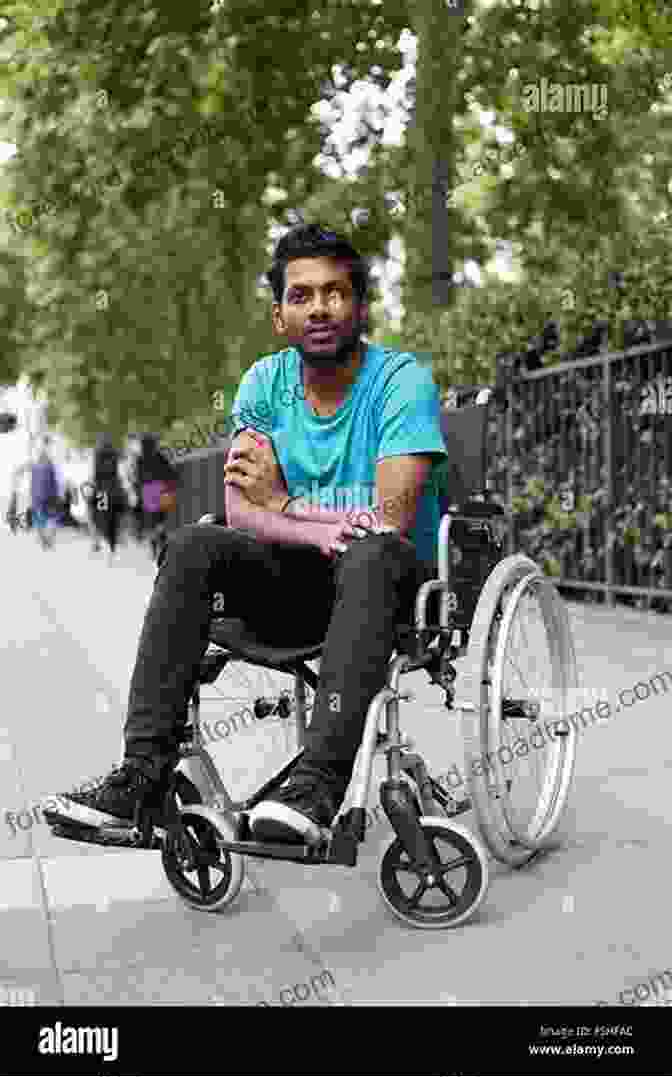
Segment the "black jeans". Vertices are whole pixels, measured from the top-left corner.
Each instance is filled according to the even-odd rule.
[[[418,556],[413,545],[390,533],[354,541],[334,563],[314,549],[263,543],[241,531],[216,525],[190,525],[172,533],[161,555],[153,594],[148,606],[131,683],[125,734],[127,756],[151,758],[158,768],[176,759],[177,744],[187,717],[187,707],[208,642],[213,606],[227,617],[240,617],[266,643],[284,646],[300,646],[326,641],[320,666],[319,681],[303,757],[296,771],[321,773],[341,794],[345,792],[362,736],[368,704],[384,685],[388,662],[395,647],[397,626],[412,623],[415,598],[421,584],[432,575]]]

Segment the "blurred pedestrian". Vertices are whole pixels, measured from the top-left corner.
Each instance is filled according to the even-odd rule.
[[[176,510],[179,474],[177,470],[161,451],[159,447],[158,438],[154,435],[146,434],[141,437],[141,451],[137,466],[137,477],[142,493],[143,519],[143,529],[149,536],[152,557],[155,561],[167,539],[166,521],[168,514]]]
[[[81,525],[73,514],[72,509],[77,506],[79,499],[79,491],[77,485],[72,476],[72,453],[69,449],[65,451],[63,462],[63,471],[62,480],[63,484],[62,507],[60,522],[61,527],[79,530]]]
[[[50,438],[44,437],[36,460],[31,467],[31,505],[32,523],[36,530],[39,542],[44,550],[53,548],[55,537],[55,531],[60,512],[59,486],[55,466],[50,454]]]
[[[127,515],[126,526],[129,533],[137,542],[142,542],[143,520],[142,492],[138,477],[138,460],[140,453],[140,441],[132,435],[127,438],[126,449],[121,458],[120,468],[122,484],[125,492],[127,504]]]
[[[14,535],[22,528],[28,529],[29,523],[29,495],[26,499],[26,488],[29,484],[32,462],[28,461],[19,465],[12,470],[11,477],[9,503],[5,519]]]
[[[119,452],[108,435],[104,434],[98,438],[94,454],[93,481],[89,494],[90,519],[93,526],[93,549],[96,553],[100,548],[101,537],[107,545],[109,564],[114,562],[119,536],[121,521],[126,510],[127,504],[119,472]]]

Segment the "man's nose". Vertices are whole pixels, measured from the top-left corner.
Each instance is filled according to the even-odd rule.
[[[316,315],[327,313],[328,306],[326,296],[321,296],[320,294],[316,293],[309,305],[309,317]]]

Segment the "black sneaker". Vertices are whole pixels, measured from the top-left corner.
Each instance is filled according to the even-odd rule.
[[[106,824],[116,825],[133,823],[138,802],[147,798],[156,800],[163,783],[152,773],[151,764],[147,765],[143,761],[131,759],[114,769],[96,786],[86,791],[75,791],[46,799],[50,806],[43,809],[43,815],[49,826],[70,822],[96,827]],[[58,806],[53,808],[54,799]]]
[[[248,818],[254,840],[265,842],[303,842],[316,845],[323,839],[321,828],[330,826],[336,814],[341,801],[325,782],[296,775],[289,778],[276,795],[261,802],[251,810]]]

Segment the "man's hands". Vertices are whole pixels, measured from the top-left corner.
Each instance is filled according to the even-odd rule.
[[[366,529],[353,526],[344,520],[337,523],[323,524],[317,524],[319,537],[318,548],[324,555],[331,558],[349,549],[347,540],[360,539],[366,537],[368,533]]]
[[[231,449],[225,467],[225,484],[234,486],[240,490],[251,503],[268,510],[280,512],[287,500],[287,488],[270,439],[251,431],[243,431],[236,440],[235,446]]]
[[[238,489],[249,503],[272,512],[281,513],[287,502],[288,495],[287,488],[270,439],[252,430],[245,430],[237,437],[225,464],[225,484]],[[346,551],[353,540],[363,539],[371,535],[385,533],[398,533],[401,538],[400,528],[389,520],[384,521],[385,513],[377,510],[358,512],[352,511],[338,519],[333,519],[337,514],[329,513],[333,518],[327,522],[319,522],[312,516],[304,524],[299,516],[293,520],[290,506],[288,523],[300,527],[311,527],[315,538],[310,544],[318,548],[322,554],[330,559]]]

